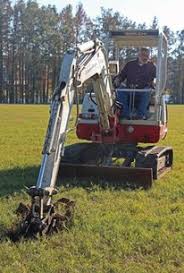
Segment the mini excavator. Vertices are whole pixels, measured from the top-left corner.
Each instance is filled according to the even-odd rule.
[[[27,237],[33,237],[37,234],[49,234],[63,228],[68,228],[72,221],[75,202],[63,197],[54,204],[52,200],[53,195],[57,194],[56,181],[59,169],[62,177],[86,177],[95,176],[122,181],[128,185],[133,184],[147,189],[152,186],[153,179],[157,179],[172,167],[173,157],[173,151],[171,147],[161,147],[153,145],[166,137],[167,131],[167,109],[164,99],[164,92],[166,81],[167,59],[167,40],[165,35],[157,30],[130,30],[122,31],[110,31],[106,48],[98,39],[78,45],[76,49],[67,51],[64,56],[61,67],[57,86],[54,91],[51,106],[50,117],[42,153],[43,157],[36,185],[28,189],[28,193],[31,197],[31,203],[30,207],[20,204],[18,210],[22,215],[23,219],[20,226],[20,233]],[[156,56],[156,77],[155,88],[147,90],[133,88],[129,89],[121,87],[115,89],[112,83],[112,77],[119,72],[119,60],[127,48],[137,49],[144,46],[149,47]],[[134,93],[150,91],[151,97],[148,109],[148,116],[146,120],[125,119],[119,114],[123,112],[121,101],[118,101],[118,92],[130,92],[129,106],[133,114],[135,107]],[[88,84],[90,83],[83,97],[82,107],[77,116],[76,135],[83,142],[65,146],[65,144],[72,107],[75,103],[79,90]],[[66,211],[61,215],[54,210],[58,203],[62,203]],[[113,55],[109,48],[113,46]],[[110,54],[112,60],[107,60]],[[144,143],[143,147],[138,145]]]

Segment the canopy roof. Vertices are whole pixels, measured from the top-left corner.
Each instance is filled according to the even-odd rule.
[[[119,31],[110,31],[110,37],[116,44],[119,48],[131,46],[136,47],[154,47],[158,46],[159,36],[159,31],[157,30],[129,30],[121,31],[117,30]]]

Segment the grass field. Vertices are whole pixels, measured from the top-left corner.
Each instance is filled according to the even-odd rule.
[[[48,119],[48,106],[0,105],[0,115],[1,119],[0,128],[0,234],[2,238],[0,245],[0,273],[97,273],[184,273],[184,267],[184,145],[184,106],[169,106],[169,134],[162,144],[172,146],[174,150],[174,167],[172,171],[155,183],[149,191],[139,190],[132,191],[120,189],[116,190],[111,187],[102,188],[92,180],[91,186],[85,187],[85,181],[79,181],[75,187],[67,185],[60,187],[59,197],[65,196],[76,200],[75,224],[69,232],[61,232],[51,237],[32,241],[22,241],[15,244],[2,236],[5,230],[11,226],[16,220],[16,216],[14,212],[20,201],[27,203],[30,201],[24,190],[25,186],[35,185],[38,173],[41,156],[41,151]],[[72,134],[69,142],[74,142],[76,138]]]

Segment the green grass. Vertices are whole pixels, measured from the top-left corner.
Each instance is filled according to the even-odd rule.
[[[169,106],[169,132],[167,137],[161,144],[172,146],[174,150],[174,169],[160,180],[148,191],[139,190],[131,191],[120,189],[116,190],[110,187],[102,188],[91,181],[91,187],[81,187],[86,181],[78,181],[77,187],[61,186],[58,197],[64,196],[76,200],[75,224],[69,232],[61,232],[51,237],[33,241],[22,241],[15,244],[8,240],[0,241],[0,273],[36,273],[120,273],[124,272],[129,273],[184,273],[184,177],[183,173],[184,159],[184,150],[183,146],[184,136],[184,106]],[[48,106],[0,105],[0,115],[1,119],[0,128],[0,235],[16,221],[15,209],[21,201],[28,203],[30,198],[24,192],[24,186],[35,185],[39,169],[42,146],[48,119]],[[72,142],[77,141],[72,133],[67,141]]]

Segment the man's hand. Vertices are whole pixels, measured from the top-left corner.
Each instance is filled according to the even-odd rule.
[[[112,83],[114,87],[114,88],[118,88],[120,86],[121,82],[118,76],[116,76],[112,81]]]

